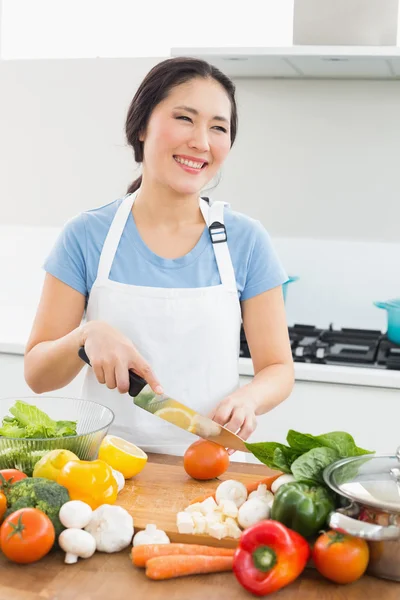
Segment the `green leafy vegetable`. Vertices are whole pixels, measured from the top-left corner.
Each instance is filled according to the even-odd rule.
[[[302,453],[306,452],[314,448],[319,447],[325,445],[311,434],[307,434],[301,433],[291,429],[288,433],[286,438],[289,445],[290,446],[295,449]]]
[[[296,480],[306,480],[318,483],[323,482],[322,474],[325,467],[339,459],[367,454],[371,454],[375,452],[358,447],[350,433],[338,431],[330,432],[316,436],[308,433],[303,433],[290,429],[287,435],[288,446],[277,442],[259,442],[253,443],[245,442],[246,446],[258,460],[269,467],[289,474],[293,474]]]
[[[323,479],[322,474],[324,469],[330,464],[339,459],[339,455],[337,451],[327,447],[318,447],[310,450],[302,455],[294,461],[291,467],[292,473],[297,481],[306,480],[318,483],[323,483]]]
[[[0,429],[0,436],[15,438],[44,438],[63,437],[76,435],[76,421],[55,421],[42,411],[35,406],[25,402],[18,400],[10,410],[12,417],[7,415],[3,419]]]
[[[252,443],[246,442],[246,446],[260,462],[270,467],[270,468],[282,470],[281,466],[278,467],[275,461],[277,457],[279,462],[286,462],[284,452],[293,452],[296,457],[301,453],[294,451],[283,444],[275,442],[260,442]],[[275,451],[278,450],[282,451],[275,456]]]

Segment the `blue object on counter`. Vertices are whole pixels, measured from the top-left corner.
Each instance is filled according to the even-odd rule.
[[[284,301],[286,301],[287,291],[287,286],[291,283],[296,281],[300,278],[297,276],[289,276],[289,277],[288,281],[283,284],[283,293]]]
[[[379,308],[387,310],[387,319],[388,325],[387,332],[387,336],[390,341],[396,344],[400,345],[400,298],[394,299],[383,302],[374,302],[374,305]]]

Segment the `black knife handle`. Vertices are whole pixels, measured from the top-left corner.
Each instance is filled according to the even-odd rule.
[[[130,370],[129,371],[129,378],[130,382],[129,391],[129,396],[136,397],[147,384],[147,381],[141,377],[137,374]],[[78,353],[79,357],[90,366],[91,366],[89,359],[87,355],[84,347],[83,346],[79,348]]]

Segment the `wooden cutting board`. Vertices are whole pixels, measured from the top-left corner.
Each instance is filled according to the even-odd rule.
[[[179,511],[183,511],[194,498],[214,492],[220,483],[227,479],[235,479],[245,484],[254,483],[269,475],[273,475],[277,473],[265,467],[258,473],[235,472],[234,462],[228,471],[218,479],[202,482],[193,479],[187,475],[182,465],[173,465],[152,463],[148,462],[140,474],[130,480],[126,480],[125,488],[119,494],[117,504],[125,508],[133,517],[134,521],[135,533],[145,528],[147,524],[153,523],[166,532],[172,542],[178,542],[202,544],[224,547],[236,547],[239,541],[232,538],[217,539],[205,534],[179,534],[176,524],[176,516]]]

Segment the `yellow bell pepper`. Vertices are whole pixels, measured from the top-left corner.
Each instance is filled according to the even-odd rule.
[[[67,488],[71,500],[80,500],[87,503],[93,510],[103,504],[114,504],[116,500],[118,492],[118,486],[113,474],[110,466],[102,460],[86,461],[70,461],[65,464],[58,475],[57,482]]]

